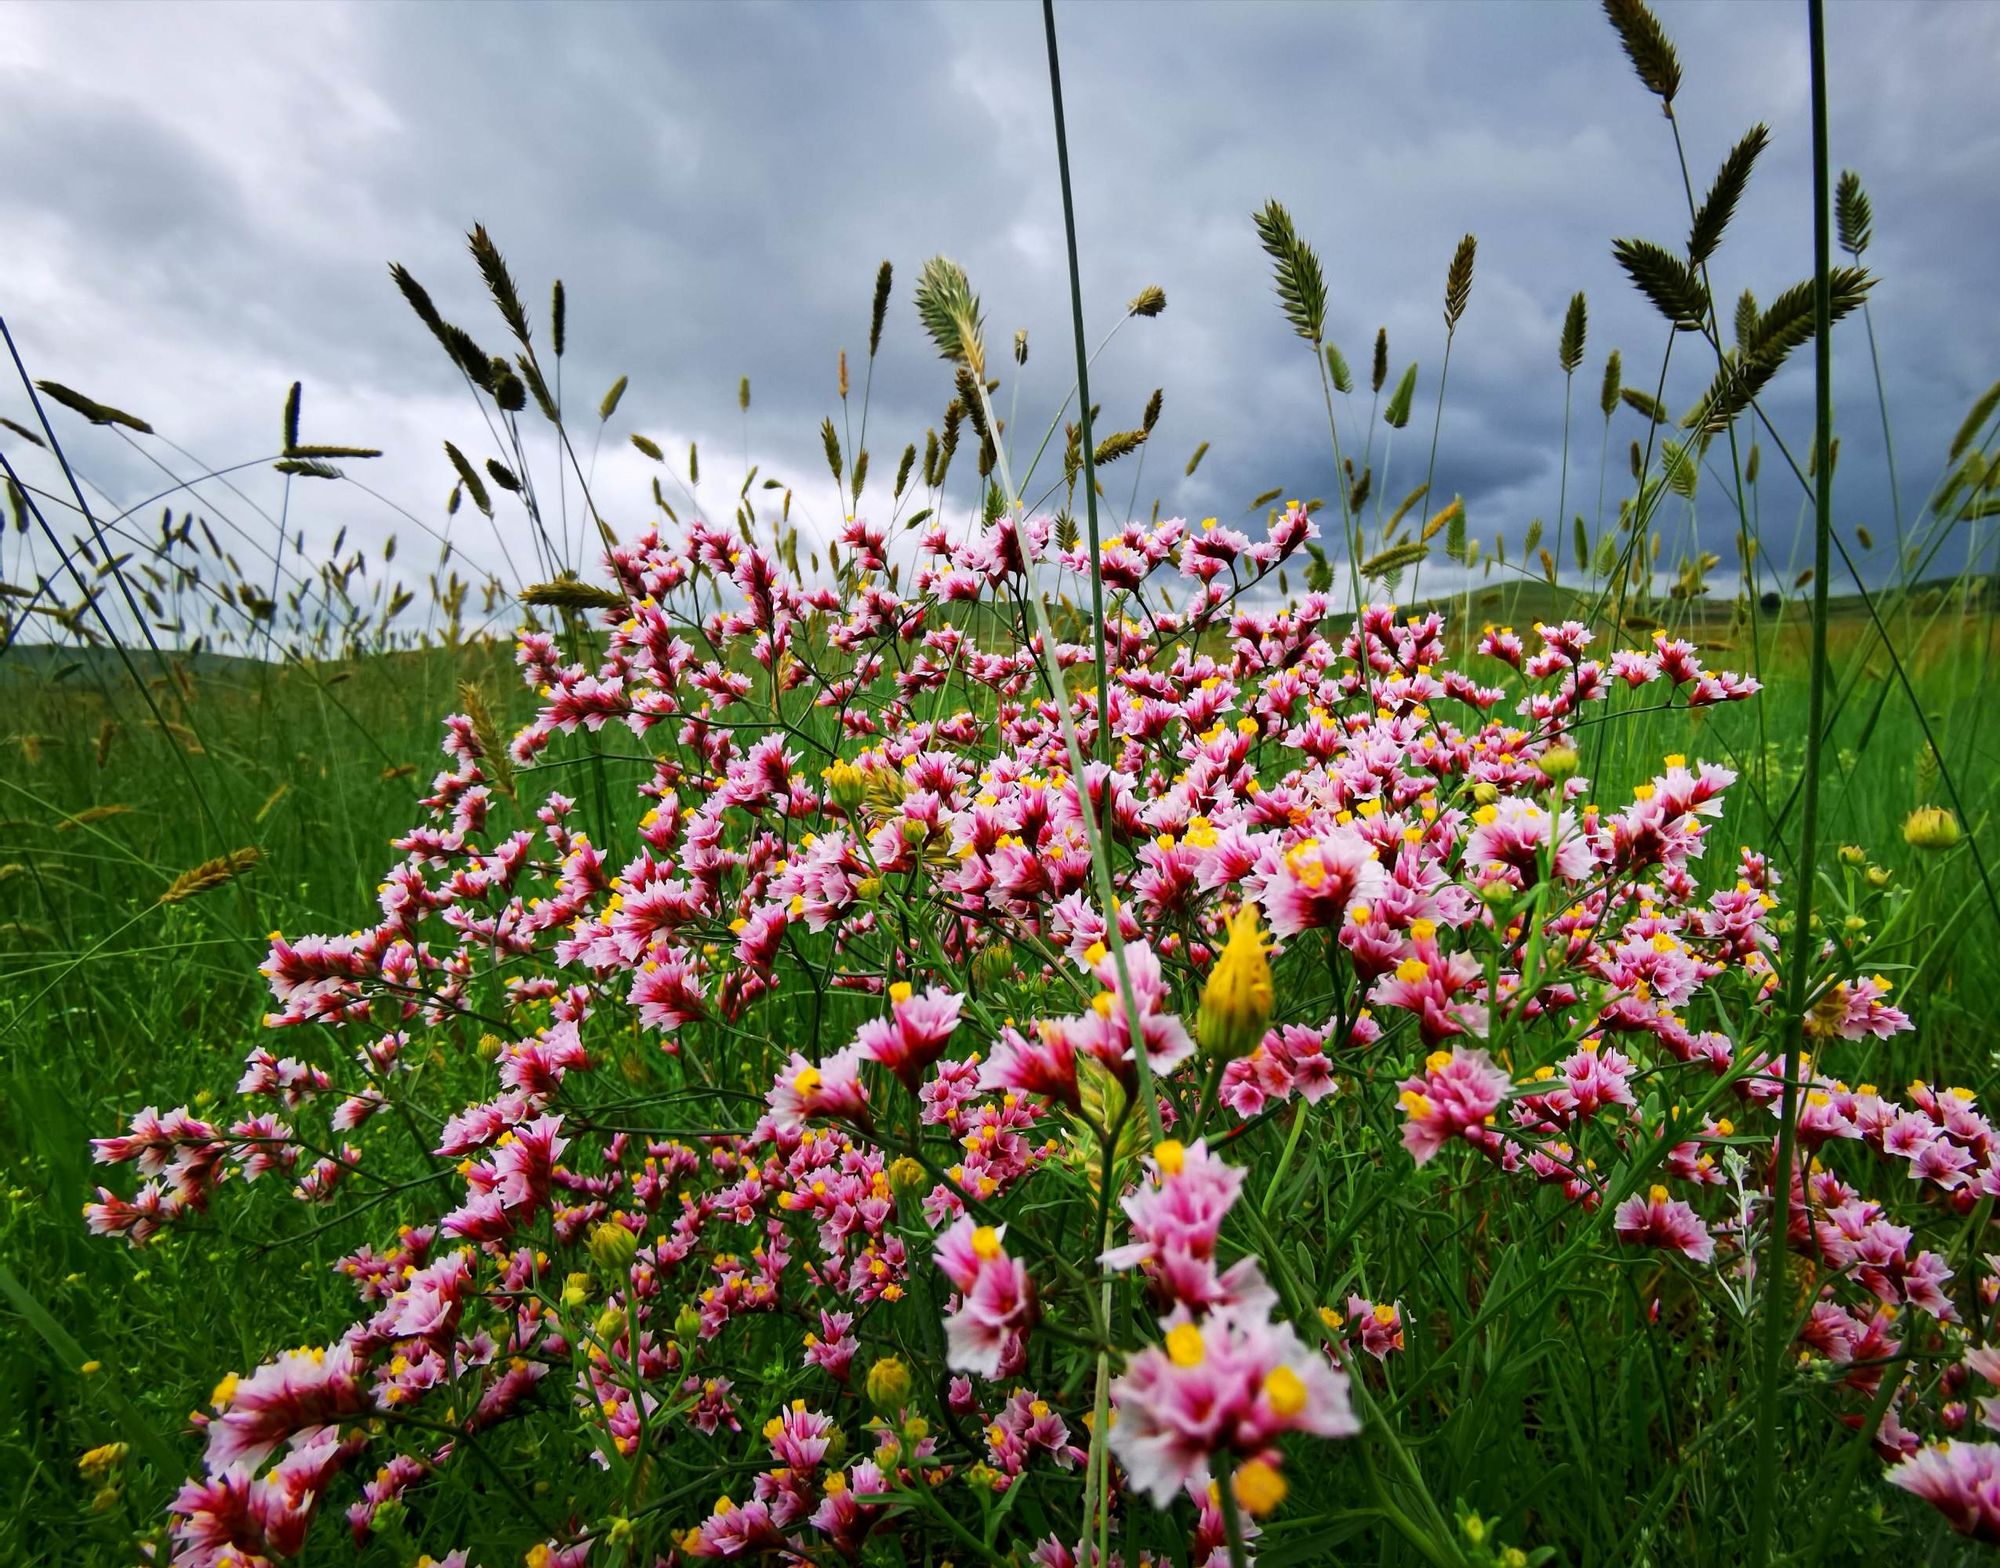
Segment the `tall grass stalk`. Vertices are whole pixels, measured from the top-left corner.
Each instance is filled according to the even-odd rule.
[[[1787,989],[1783,1084],[1761,1302],[1763,1340],[1758,1385],[1755,1459],[1747,1560],[1756,1568],[1769,1561],[1777,1476],[1779,1388],[1796,1314],[1786,1292],[1793,1162],[1796,1148],[1799,1075],[1810,983],[1819,939],[1814,927],[1832,529],[1832,379],[1831,212],[1823,0],[1808,0],[1814,211],[1815,414],[1814,579],[1800,842],[1795,874],[1794,928]]]

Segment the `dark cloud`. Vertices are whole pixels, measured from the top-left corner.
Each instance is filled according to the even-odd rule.
[[[649,465],[623,443],[629,428],[708,456],[708,504],[727,512],[745,452],[798,485],[800,513],[825,526],[837,504],[816,452],[842,346],[859,360],[875,263],[892,257],[899,279],[868,429],[878,475],[935,419],[951,388],[907,307],[918,264],[939,250],[960,259],[983,294],[995,340],[1030,329],[1018,427],[1037,436],[1071,382],[1067,286],[1039,10],[1025,5],[17,6],[1,78],[0,301],[34,369],[140,410],[209,463],[269,452],[285,385],[306,379],[308,437],[388,446],[375,486],[443,529],[443,437],[490,448],[455,376],[387,283],[385,262],[404,260],[483,342],[502,344],[462,250],[466,226],[486,222],[537,306],[558,274],[572,291],[568,394],[585,406],[620,372],[634,381],[597,466],[606,512],[625,526],[644,516]],[[1249,213],[1280,196],[1325,260],[1332,330],[1362,385],[1338,412],[1346,452],[1370,451],[1389,504],[1424,477],[1443,348],[1442,277],[1461,233],[1480,236],[1472,304],[1454,343],[1436,470],[1437,500],[1463,492],[1478,536],[1557,520],[1564,389],[1554,350],[1568,295],[1588,292],[1592,335],[1574,397],[1568,510],[1594,512],[1604,427],[1595,405],[1604,353],[1619,346],[1632,384],[1657,385],[1668,335],[1611,262],[1613,235],[1681,239],[1687,214],[1673,127],[1634,80],[1595,6],[1541,3],[1322,7],[1231,3],[1148,8],[1074,4],[1060,13],[1087,311],[1096,336],[1144,283],[1167,288],[1169,311],[1125,327],[1092,373],[1108,426],[1131,425],[1154,386],[1167,394],[1138,497],[1193,516],[1237,513],[1262,490],[1331,496],[1335,479],[1315,366],[1276,310]],[[2000,11],[1918,3],[1830,8],[1835,156],[1867,179],[1877,216],[1875,320],[1906,508],[1928,487],[1963,408],[2000,368],[2000,324],[1978,306],[2000,219],[2000,132],[1982,109],[2000,42]],[[1804,16],[1793,7],[1660,5],[1687,68],[1677,121],[1697,196],[1735,137],[1762,119],[1773,139],[1715,267],[1718,296],[1771,295],[1811,269]],[[1885,528],[1892,507],[1865,333],[1857,321],[1838,340],[1842,521]],[[1366,368],[1376,327],[1388,327],[1393,377],[1419,362],[1416,415],[1401,433],[1370,423]],[[346,524],[374,537],[409,523],[329,486],[300,499],[292,521],[319,538]],[[76,454],[108,491],[128,498],[163,481],[113,435],[79,431]],[[1801,456],[1810,419],[1804,360],[1771,389],[1770,416]],[[1674,343],[1666,401],[1683,409],[1708,379],[1699,343]],[[1703,544],[1728,556],[1727,499],[1707,480],[1695,514]],[[1771,551],[1787,552],[1795,499],[1767,457]],[[1621,411],[1607,445],[1614,498],[1641,420]],[[247,503],[209,486],[204,501],[255,531]],[[462,518],[453,536],[482,561],[498,549]],[[1122,510],[1133,475],[1114,470],[1106,490]],[[275,506],[277,483],[253,475],[244,489]],[[1213,448],[1194,480],[1181,469],[1202,440]],[[754,384],[747,421],[734,408],[743,374]]]

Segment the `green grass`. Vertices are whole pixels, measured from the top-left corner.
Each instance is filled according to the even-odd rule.
[[[435,764],[438,721],[460,679],[479,679],[518,716],[527,705],[498,649],[475,646],[279,670],[218,660],[186,685],[200,752],[146,727],[134,697],[86,667],[61,682],[9,681],[0,837],[7,983],[0,993],[0,1244],[9,1345],[0,1384],[0,1503],[14,1562],[121,1564],[197,1456],[186,1422],[220,1372],[337,1331],[351,1314],[351,1292],[327,1264],[380,1229],[369,1211],[322,1229],[280,1190],[228,1193],[193,1231],[140,1251],[86,1237],[78,1213],[94,1182],[86,1142],[141,1106],[225,1102],[248,1048],[299,1049],[261,1029],[263,933],[343,929],[356,918]],[[1666,1270],[1642,1265],[1603,1277],[1633,1353],[1574,1342],[1583,1320],[1556,1301],[1541,1320],[1506,1319],[1483,1330],[1476,1355],[1427,1378],[1420,1362],[1399,1370],[1401,1387],[1427,1390],[1398,1420],[1436,1497],[1505,1518],[1508,1540],[1566,1542],[1579,1561],[1613,1550],[1635,1508],[1652,1520],[1653,1549],[1700,1561],[1705,1517],[1743,1507],[1719,1464],[1678,1456],[1712,1412],[1730,1408],[1729,1361],[1705,1347],[1731,1331]],[[1850,1079],[1992,1082],[1990,1012],[2000,961],[1983,892],[1962,849],[1940,868],[1901,843],[1900,824],[1927,787],[1915,718],[1865,659],[1858,688],[1833,728],[1825,832],[1923,888],[1923,910],[1885,953],[1919,1028],[1889,1045],[1859,1045],[1840,1067]],[[1764,697],[1702,719],[1646,714],[1612,727],[1601,773],[1611,793],[1652,772],[1663,750],[1737,760],[1744,773],[1714,853],[1770,839],[1755,780],[1774,812],[1797,778],[1803,725],[1802,664],[1788,636],[1772,648]],[[1989,855],[1996,769],[1979,687],[2000,623],[1952,612],[1906,651],[1925,710],[1946,737]],[[1351,1257],[1378,1295],[1424,1303],[1465,1302],[1454,1234],[1481,1225],[1478,1188],[1451,1193],[1432,1178],[1387,1201],[1414,1208],[1379,1251]],[[175,875],[224,849],[252,843],[265,857],[249,877],[175,907],[155,903]],[[1854,1497],[1826,1499],[1854,1530],[1933,1529],[1929,1516],[1869,1478]],[[1343,1203],[1361,1177],[1329,1164],[1299,1233],[1333,1240],[1355,1229]],[[121,1438],[134,1447],[122,1493],[101,1513],[75,1462],[88,1447]],[[1533,1228],[1508,1238],[1487,1289],[1534,1265]],[[1665,1352],[1640,1321],[1654,1294],[1685,1330]],[[1803,1455],[1839,1447],[1831,1391]],[[221,838],[183,795],[183,760],[210,800]],[[1864,649],[1862,628],[1843,616],[1835,651]],[[349,1549],[329,1530],[316,1549],[333,1562]],[[118,725],[99,766],[96,736],[106,719]],[[474,1518],[477,1476],[457,1501]],[[1307,1561],[1332,1541],[1295,1543]],[[1644,1512],[1669,1487],[1675,1506]]]

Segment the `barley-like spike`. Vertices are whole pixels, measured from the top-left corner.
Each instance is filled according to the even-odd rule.
[[[1856,530],[1857,539],[1864,550],[1872,550],[1874,546],[1874,541],[1870,530],[1864,525],[1857,525]]]
[[[1428,494],[1429,486],[1426,482],[1418,486],[1406,495],[1391,514],[1384,526],[1384,536],[1392,535],[1411,510]]]
[[[214,858],[178,875],[156,901],[161,904],[175,904],[211,891],[249,872],[261,859],[261,850],[253,845]]]
[[[1677,331],[1699,331],[1706,320],[1708,312],[1708,293],[1697,276],[1685,261],[1653,242],[1621,238],[1613,242],[1613,256],[1643,294]]]
[[[984,401],[979,397],[979,390],[971,374],[965,367],[961,366],[957,372],[956,385],[959,405],[964,409],[976,435],[983,441],[992,439],[985,417]]]
[[[1759,445],[1753,441],[1745,467],[1745,482],[1755,485],[1760,468],[1761,450]]]
[[[891,293],[893,270],[891,261],[885,258],[878,267],[871,306],[870,328],[868,342],[868,353],[871,360],[877,355]]]
[[[1460,241],[1448,270],[1446,283],[1444,316],[1448,334],[1453,333],[1468,304],[1474,273],[1477,240],[1475,236],[1468,233]]]
[[[1532,519],[1525,536],[1523,544],[1524,554],[1534,552],[1540,546],[1544,527],[1542,518]]]
[[[1743,349],[1756,338],[1760,312],[1758,303],[1753,292],[1746,288],[1739,298],[1733,320],[1735,343],[1739,351]]]
[[[493,516],[490,498],[483,482],[476,471],[458,448],[447,440],[444,445],[448,457],[452,463],[466,492],[480,511],[489,518]]]
[[[1668,416],[1664,406],[1651,394],[1638,387],[1623,387],[1618,395],[1624,403],[1656,424],[1666,423]]]
[[[1163,401],[1163,388],[1156,388],[1149,398],[1142,415],[1142,430],[1149,436],[1160,417]]]
[[[45,379],[36,381],[35,386],[51,400],[81,415],[96,425],[119,425],[143,434],[155,433],[149,423],[124,411],[99,403],[60,383]]]
[[[689,482],[691,486],[699,486],[699,469],[697,443],[690,441],[688,463],[689,473]]]
[[[1016,331],[1014,335],[1014,361],[1018,367],[1026,364],[1028,357],[1028,349],[1029,341],[1027,329],[1023,328]]]
[[[383,451],[379,449],[329,445],[308,444],[294,447],[286,454],[291,457],[308,458],[365,460],[383,457]]]
[[[128,804],[105,804],[85,808],[62,819],[53,826],[57,833],[71,832],[79,828],[131,813],[136,809]]]
[[[601,422],[607,422],[613,415],[629,384],[629,377],[621,374],[610,386],[600,403],[599,412]]]
[[[978,298],[972,291],[964,269],[940,254],[927,261],[921,271],[915,297],[917,312],[941,357],[967,365],[974,375],[984,376],[982,329],[983,325]]]
[[[295,381],[292,385],[285,404],[283,429],[284,433],[283,452],[289,457],[297,454],[302,394],[302,382]]]
[[[857,502],[865,484],[869,463],[869,452],[864,447],[856,456],[853,467],[851,482],[851,496]]]
[[[1573,296],[1566,311],[1559,342],[1559,363],[1566,376],[1573,375],[1580,365],[1584,354],[1587,325],[1587,309],[1585,293],[1578,291]]]
[[[1157,285],[1147,285],[1128,304],[1128,314],[1146,318],[1156,317],[1164,311],[1167,301],[1164,291]]]
[[[664,451],[653,439],[634,431],[629,437],[630,444],[644,455],[656,462],[664,462]]]
[[[1630,444],[1628,457],[1631,475],[1636,480],[1640,477],[1643,471],[1643,458],[1639,442],[1635,438]]]
[[[1348,511],[1353,514],[1358,514],[1370,496],[1372,489],[1372,466],[1364,469],[1359,479],[1351,484],[1348,505]]]
[[[1681,70],[1676,51],[1661,25],[1643,0],[1604,0],[1605,13],[1619,35],[1622,46],[1644,85],[1662,100],[1663,110],[1671,119],[1673,101],[1680,88]]]
[[[1619,404],[1622,387],[1622,364],[1620,352],[1614,348],[1607,358],[1601,387],[1600,406],[1604,418],[1608,420]]]
[[[551,581],[523,587],[518,594],[520,602],[527,605],[582,610],[619,608],[628,602],[625,595],[584,583],[574,578],[561,577]]]
[[[837,485],[843,477],[843,460],[838,435],[830,417],[823,420],[821,435],[826,459],[833,478]]]
[[[504,362],[496,360],[492,386],[491,390],[498,406],[506,412],[519,412],[525,408],[527,400],[525,384]]]
[[[511,800],[515,795],[512,760],[480,686],[470,681],[461,681],[459,689],[460,702],[471,724],[484,761],[496,789]]]
[[[553,352],[558,359],[564,354],[566,343],[566,291],[562,281],[558,279],[553,282],[551,294],[551,333]]]
[[[1872,240],[1872,205],[1855,171],[1845,169],[1839,177],[1835,200],[1836,231],[1839,245],[1858,261]]]
[[[937,431],[933,428],[927,430],[927,435],[923,463],[923,476],[926,488],[936,488],[939,482],[938,468],[941,452]]]
[[[1768,128],[1759,122],[1727,154],[1715,180],[1692,222],[1688,244],[1688,259],[1695,267],[1706,261],[1719,244],[1758,156],[1768,144]]]
[[[906,486],[916,459],[916,448],[913,442],[907,446],[898,466],[892,494],[895,499],[900,499]]]
[[[1325,278],[1316,254],[1297,234],[1288,210],[1274,199],[1253,216],[1261,245],[1274,262],[1275,288],[1282,308],[1296,333],[1317,347],[1322,341],[1327,300]]]
[[[1362,562],[1359,568],[1361,576],[1368,579],[1384,579],[1406,567],[1428,558],[1430,551],[1428,545],[1420,541],[1406,541],[1378,553]]]
[[[1391,428],[1401,429],[1406,427],[1410,418],[1418,366],[1413,361],[1401,377],[1384,410],[1384,420]]]
[[[1272,488],[1256,497],[1251,501],[1246,509],[1251,512],[1255,512],[1270,504],[1284,493],[1282,486]]]
[[[498,310],[509,328],[524,348],[529,345],[529,322],[512,278],[499,252],[483,225],[476,225],[467,237],[469,247]]]
[[[485,465],[488,473],[497,485],[511,493],[521,494],[522,487],[520,481],[509,467],[495,458],[488,458]]]
[[[535,360],[523,352],[515,358],[521,378],[545,418],[552,423],[560,423],[560,416],[545,380]]]
[[[1386,326],[1379,327],[1374,344],[1371,378],[1372,393],[1379,395],[1385,385],[1388,371],[1388,343]]]
[[[1419,542],[1427,543],[1440,532],[1453,527],[1462,526],[1465,514],[1465,508],[1462,496],[1455,498],[1426,521],[1418,535]]]
[[[390,263],[390,269],[393,280],[406,300],[428,329],[442,340],[445,324],[426,291],[408,270],[399,263]]]
[[[1573,520],[1573,543],[1576,566],[1579,572],[1588,571],[1590,554],[1587,526],[1582,516],[1578,513]]]
[[[1698,468],[1686,445],[1667,439],[1661,447],[1663,473],[1670,489],[1685,499],[1692,500],[1695,494],[1698,476]]]
[[[1949,459],[1955,463],[1974,445],[1984,427],[2000,405],[2000,381],[1996,381],[1972,406],[1954,437],[1949,449]]]
[[[41,436],[9,418],[0,417],[0,425],[38,448],[46,448],[46,444]]]
[[[275,461],[272,466],[276,471],[289,475],[333,480],[343,478],[342,472],[328,463],[311,459],[286,458]]]
[[[1324,349],[1328,374],[1336,390],[1344,395],[1352,392],[1352,381],[1350,368],[1335,343],[1328,342]]]
[[[1210,443],[1204,440],[1196,447],[1185,466],[1184,476],[1192,478],[1209,449]]]
[[[1813,338],[1813,284],[1809,279],[1782,292],[1758,316],[1748,339],[1724,356],[1711,386],[1682,422],[1686,428],[1717,434],[1744,411],[1774,376],[1789,354]],[[1831,320],[1838,321],[1862,306],[1874,279],[1862,268],[1841,267],[1830,270]]]

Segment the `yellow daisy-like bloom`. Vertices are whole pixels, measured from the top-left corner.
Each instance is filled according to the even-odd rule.
[[[1259,1046],[1271,1016],[1274,999],[1272,975],[1256,909],[1247,904],[1230,920],[1227,945],[1211,970],[1200,1001],[1196,1032],[1202,1052],[1210,1057],[1226,1061],[1245,1056]]]
[[[1927,850],[1945,850],[1957,844],[1961,836],[1961,829],[1957,817],[1948,809],[1929,805],[1912,812],[1906,821],[1903,832],[1906,843],[1916,848]]]

